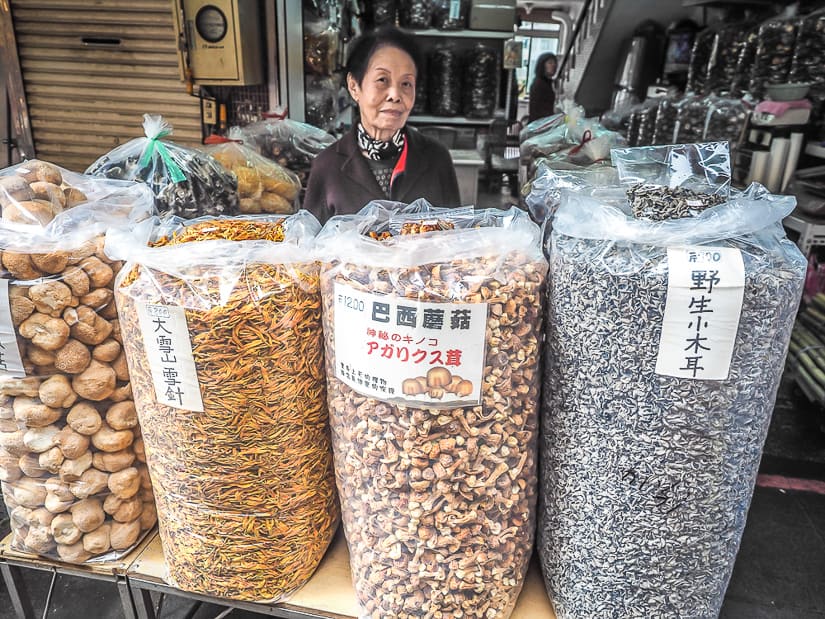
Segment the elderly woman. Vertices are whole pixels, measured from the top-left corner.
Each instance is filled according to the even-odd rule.
[[[419,52],[412,37],[394,28],[386,28],[362,36],[354,42],[346,67],[348,91],[358,106],[360,118],[351,131],[318,155],[312,166],[303,206],[317,216],[322,223],[332,216],[357,212],[370,201],[380,199],[409,203],[421,197],[438,206],[460,206],[458,185],[450,154],[444,146],[406,125],[416,94],[416,80],[420,72]]]

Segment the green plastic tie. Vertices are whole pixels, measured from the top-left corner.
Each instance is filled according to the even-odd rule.
[[[168,133],[164,132],[158,136],[149,139],[149,144],[145,150],[138,165],[141,169],[147,166],[155,149],[157,151],[165,165],[173,182],[178,183],[186,180],[186,176],[172,158],[166,146],[160,139],[162,137]]]

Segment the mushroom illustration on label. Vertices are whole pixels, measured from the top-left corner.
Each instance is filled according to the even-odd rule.
[[[430,369],[425,377],[413,377],[405,379],[402,383],[402,394],[409,396],[426,395],[433,399],[442,399],[447,392],[458,397],[464,397],[473,393],[473,386],[472,382],[450,372],[447,368],[439,366]]]

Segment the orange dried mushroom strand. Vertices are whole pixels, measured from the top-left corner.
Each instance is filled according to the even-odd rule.
[[[151,244],[155,247],[159,247],[189,242],[220,239],[236,241],[253,240],[265,240],[280,242],[284,240],[283,220],[272,222],[267,222],[248,220],[229,219],[205,221],[187,227],[169,237],[162,237]]]
[[[144,441],[156,492],[161,534],[173,583],[184,589],[224,597],[256,601],[276,599],[303,585],[317,566],[338,526],[339,510],[334,485],[325,391],[318,270],[313,263],[301,268],[259,264],[247,267],[224,303],[215,280],[193,276],[188,283],[168,275],[138,268],[132,282],[117,290],[124,313],[123,330],[126,350],[133,367],[132,384],[145,432]],[[213,302],[208,310],[185,309],[205,413],[174,409],[157,402],[133,302],[173,302],[185,308],[203,307],[204,289]],[[238,237],[248,235],[251,229],[245,224],[238,229]],[[223,229],[221,238],[234,238],[231,230]],[[252,291],[268,291],[260,298],[252,298]]]

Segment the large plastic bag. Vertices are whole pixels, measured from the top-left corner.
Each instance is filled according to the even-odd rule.
[[[459,30],[463,29],[467,26],[468,16],[471,4],[469,0],[432,0],[432,21],[435,28],[443,30]]]
[[[700,95],[686,95],[676,106],[676,119],[673,142],[679,144],[689,144],[702,142],[707,112],[711,98]]]
[[[539,344],[541,336],[541,295],[547,265],[541,252],[539,227],[521,210],[441,209],[420,201],[409,205],[373,201],[357,214],[330,218],[317,238],[322,275],[328,392],[336,474],[355,590],[363,617],[404,619],[425,616],[508,617],[516,601],[531,557],[534,523]]]
[[[672,144],[674,141],[674,133],[677,120],[678,108],[677,110],[678,99],[670,95],[659,100],[657,107],[656,118],[654,126],[653,144],[658,145]]]
[[[465,116],[473,118],[488,118],[492,116],[495,109],[498,92],[498,85],[499,61],[498,54],[494,48],[479,43],[465,53],[464,72],[463,70],[464,87],[462,99],[463,112]]]
[[[748,89],[751,73],[756,56],[757,49],[759,38],[759,31],[760,27],[757,25],[748,30],[743,37],[739,47],[735,73],[731,81],[730,92],[732,96],[741,96],[745,94]]]
[[[437,116],[455,116],[459,114],[461,109],[462,65],[460,53],[453,44],[440,44],[433,49],[428,58],[428,101],[430,112]]]
[[[757,36],[757,44],[753,63],[751,67],[748,91],[757,99],[763,97],[766,91],[766,86],[772,84],[781,84],[786,82],[791,68],[796,40],[797,21],[790,19],[775,19],[763,23],[759,28]]]
[[[714,28],[707,28],[697,34],[694,40],[690,58],[686,87],[686,91],[691,93],[700,94],[704,93],[706,89],[708,72],[708,66],[712,56],[714,43],[717,32]]]
[[[751,108],[747,101],[740,99],[713,97],[709,99],[702,138],[705,142],[718,141],[728,141],[731,146],[731,151],[738,144],[743,137],[743,132],[747,123],[748,115]]]
[[[335,138],[325,131],[311,125],[286,118],[271,118],[241,127],[241,134],[245,144],[252,146],[264,156],[297,174],[303,186],[305,186],[313,160],[321,151],[335,142]]]
[[[81,176],[43,161],[31,161],[0,171],[0,245],[2,272],[0,279],[0,480],[12,531],[12,548],[71,563],[115,560],[129,552],[155,524],[155,506],[145,460],[113,298],[113,280],[121,265],[103,252],[103,235],[114,226],[129,230],[153,214],[153,197],[146,185]]]
[[[739,22],[726,25],[718,29],[715,34],[712,51],[708,62],[705,92],[720,95],[730,93],[732,84],[736,76],[737,66],[740,52],[746,40],[748,31],[753,25],[747,22]]]
[[[238,207],[237,181],[233,175],[227,172],[211,158],[199,151],[175,144],[164,139],[172,134],[172,127],[160,116],[145,114],[143,125],[145,137],[133,139],[117,147],[97,160],[86,170],[86,174],[100,177],[144,182],[152,189],[159,214],[190,218],[205,214],[214,215],[235,213]]]
[[[564,192],[551,238],[544,397],[539,539],[538,546],[547,587],[559,618],[689,617],[712,619],[718,617],[739,545],[804,280],[806,260],[785,235],[780,222],[794,208],[794,197],[772,195],[756,184],[695,216],[657,221],[630,218],[628,205],[606,204],[583,193]],[[683,188],[681,168],[664,166],[649,179],[675,189]],[[712,177],[713,171],[688,178]]]
[[[107,235],[107,248],[127,262],[115,285],[124,347],[131,371],[135,403],[142,423],[149,471],[156,487],[159,527],[170,583],[187,591],[249,601],[280,601],[308,581],[328,547],[338,523],[325,394],[318,264],[312,258],[312,240],[320,225],[306,210],[287,217],[211,218],[149,226],[133,235]]]
[[[227,170],[235,175],[238,183],[239,209],[241,213],[250,214],[270,213],[281,214],[291,214],[297,210],[297,199],[301,186],[300,181],[295,173],[260,155],[251,148],[243,144],[240,131],[234,128],[230,132],[230,138],[221,138],[211,141],[205,150]]]
[[[615,185],[618,181],[616,169],[610,166],[591,166],[574,169],[560,169],[551,167],[545,160],[539,160],[535,176],[526,187],[525,204],[533,220],[540,224],[551,221],[560,203],[562,190],[567,189],[573,190],[581,188]]]
[[[621,134],[605,129],[595,118],[587,119],[568,114],[564,123],[549,131],[520,142],[520,152],[522,157],[533,158],[545,157],[550,161],[568,162],[577,165],[586,165],[602,161],[609,158],[611,148],[626,145],[626,140]]]

